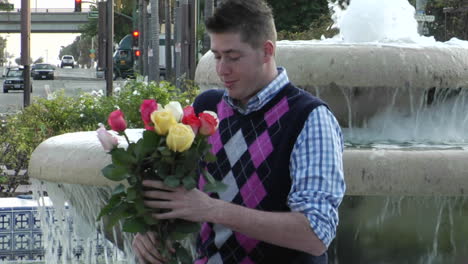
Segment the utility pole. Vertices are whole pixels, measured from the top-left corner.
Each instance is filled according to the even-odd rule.
[[[425,10],[427,2],[427,0],[416,0],[416,15],[425,15]],[[418,21],[418,32],[420,35],[424,35],[424,26],[425,26],[423,21]]]
[[[143,6],[144,0],[138,0],[137,3],[138,16],[134,16],[134,17],[138,17],[137,22],[137,28],[140,33],[140,40],[138,43],[138,48],[141,52],[142,50],[142,55],[138,60],[137,68],[140,74],[144,75],[143,64],[144,59],[144,55],[146,52],[144,49],[144,40],[145,34],[143,30],[143,24],[146,19],[145,18],[143,14]]]
[[[24,86],[23,101],[23,107],[26,107],[30,105],[31,97],[31,91],[30,68],[30,46],[31,24],[30,0],[22,0],[21,3],[21,60],[23,67]]]
[[[151,6],[151,22],[150,26],[151,38],[151,49],[152,51],[150,55],[150,70],[148,78],[150,81],[154,81],[159,82],[159,72],[160,74],[159,65],[159,30],[160,26],[159,21],[159,0],[151,0],[150,4]]]
[[[180,65],[177,66],[177,86],[179,87],[183,86],[182,79],[187,79],[192,80],[194,79],[196,63],[196,34],[197,16],[196,18],[197,10],[197,0],[180,0],[180,7],[176,11],[176,20],[178,25],[176,29],[178,33],[176,47],[176,51],[180,51]]]
[[[166,0],[165,11],[165,69],[166,71],[165,76],[166,80],[171,80],[172,78],[172,43],[173,45],[172,36],[172,31],[171,27],[172,23],[171,10],[171,0]]]
[[[107,21],[106,54],[106,72],[105,70],[106,78],[106,96],[112,96],[113,90],[113,46],[114,24],[114,11],[113,0],[107,0]]]
[[[205,0],[204,14],[205,16],[204,18],[206,19],[211,16],[213,15],[214,9],[214,4],[213,0]],[[203,38],[203,48],[202,52],[204,53],[208,51],[210,48],[210,39],[209,34],[205,31]]]
[[[106,61],[106,45],[105,38],[106,40],[105,32],[107,16],[106,6],[106,2],[98,2],[98,14],[99,12],[98,21],[98,56],[97,73],[101,74],[104,69],[105,69]],[[105,76],[100,75],[100,78],[104,77],[105,79]]]

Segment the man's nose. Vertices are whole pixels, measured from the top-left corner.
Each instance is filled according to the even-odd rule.
[[[231,70],[230,66],[229,65],[224,59],[220,59],[217,63],[217,69],[218,75],[222,76],[230,74]]]

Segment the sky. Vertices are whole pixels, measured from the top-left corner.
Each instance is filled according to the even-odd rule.
[[[45,61],[56,64],[59,61],[58,56],[61,46],[66,46],[72,43],[76,37],[80,35],[75,33],[31,33],[31,56],[33,60],[43,57]],[[42,8],[40,9],[49,8],[67,8],[67,11],[73,11],[74,5],[74,0],[30,0],[30,4],[31,12],[34,12],[34,8]],[[7,39],[7,47],[6,51],[11,54],[14,54],[12,61],[16,58],[20,57],[21,51],[21,35],[18,33],[13,33],[9,34],[0,34],[3,37]],[[14,4],[15,8],[21,8],[21,0],[8,0],[8,2]],[[84,2],[82,8],[86,8],[89,5]]]

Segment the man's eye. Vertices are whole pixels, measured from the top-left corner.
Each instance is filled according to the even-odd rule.
[[[220,60],[222,58],[219,56],[215,56],[215,58],[214,56],[215,60]]]
[[[241,58],[239,57],[229,57],[229,60],[232,61],[237,61]]]

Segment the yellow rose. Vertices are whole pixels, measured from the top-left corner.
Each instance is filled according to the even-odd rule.
[[[171,111],[166,110],[162,110],[160,111],[156,111],[151,114],[151,119],[154,124],[155,130],[159,135],[166,135],[171,127],[177,123]]]
[[[194,140],[195,135],[193,131],[190,126],[182,124],[183,123],[178,123],[170,128],[169,131],[168,135],[166,139],[166,143],[169,148],[170,149],[176,152],[182,152],[190,148]]]

